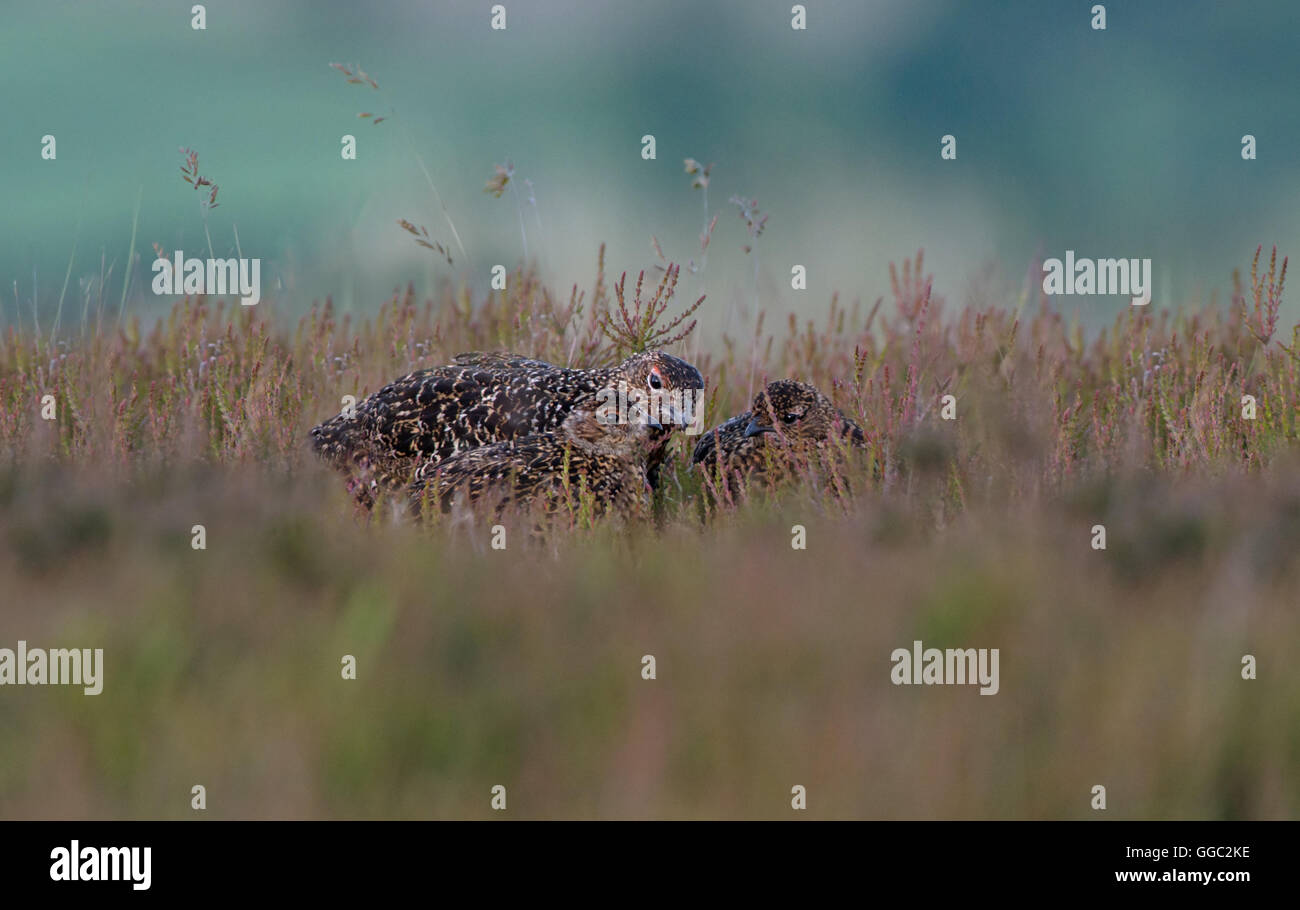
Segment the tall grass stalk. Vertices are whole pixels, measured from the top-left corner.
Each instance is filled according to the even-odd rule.
[[[135,245],[143,191],[143,184],[138,191],[136,205],[133,213],[131,237],[129,242],[127,263],[123,280],[123,285],[117,320],[119,327],[122,318],[134,269]],[[207,232],[207,216],[206,209],[204,209],[204,223],[205,235]],[[208,243],[211,257],[211,241],[209,236]]]

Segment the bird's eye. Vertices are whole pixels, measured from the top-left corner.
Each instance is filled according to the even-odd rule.
[[[650,388],[658,390],[662,388],[662,381],[660,375],[657,371],[652,371],[649,376],[648,383]]]
[[[793,424],[802,416],[796,412],[786,412],[782,418],[785,423],[789,424]]]

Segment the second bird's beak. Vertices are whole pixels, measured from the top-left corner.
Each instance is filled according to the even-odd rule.
[[[743,437],[748,438],[766,433],[774,432],[774,428],[770,426],[764,426],[757,424],[756,420],[750,420]]]

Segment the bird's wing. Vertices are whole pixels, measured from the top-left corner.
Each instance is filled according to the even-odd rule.
[[[734,449],[744,438],[744,432],[752,417],[751,412],[747,411],[730,419],[702,435],[696,445],[692,455],[691,464],[694,465],[707,462],[711,465],[716,460],[716,451],[720,447],[725,458],[734,453]]]
[[[358,407],[358,419],[371,425],[374,433],[397,453],[444,457],[461,450],[558,428],[582,391],[573,391],[581,382],[570,377],[571,372],[538,362],[537,368],[497,368],[477,366],[447,366],[412,374],[385,387]]]
[[[494,497],[493,502],[499,508],[509,503],[528,504],[541,490],[558,485],[565,453],[552,434],[538,434],[517,439],[464,450],[440,461],[430,460],[417,469],[409,491],[413,500],[420,501],[429,487],[435,489],[445,509],[459,495],[475,502],[490,492]]]
[[[453,361],[454,365],[499,369],[532,369],[555,370],[561,369],[548,362],[508,352],[484,352],[474,351],[460,353],[454,356]]]

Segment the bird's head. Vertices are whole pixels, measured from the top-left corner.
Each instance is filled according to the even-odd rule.
[[[813,386],[792,380],[778,380],[770,383],[754,397],[751,409],[752,417],[745,431],[745,437],[749,438],[769,434],[782,437],[792,442],[819,443],[829,439],[838,421],[842,421],[842,415],[829,399]]]
[[[616,368],[610,378],[611,387],[618,391],[619,383],[624,383],[628,402],[628,412],[633,416],[651,425],[688,427],[697,425],[703,416],[701,396],[705,381],[698,369],[685,361],[661,351],[652,351],[632,355]]]

